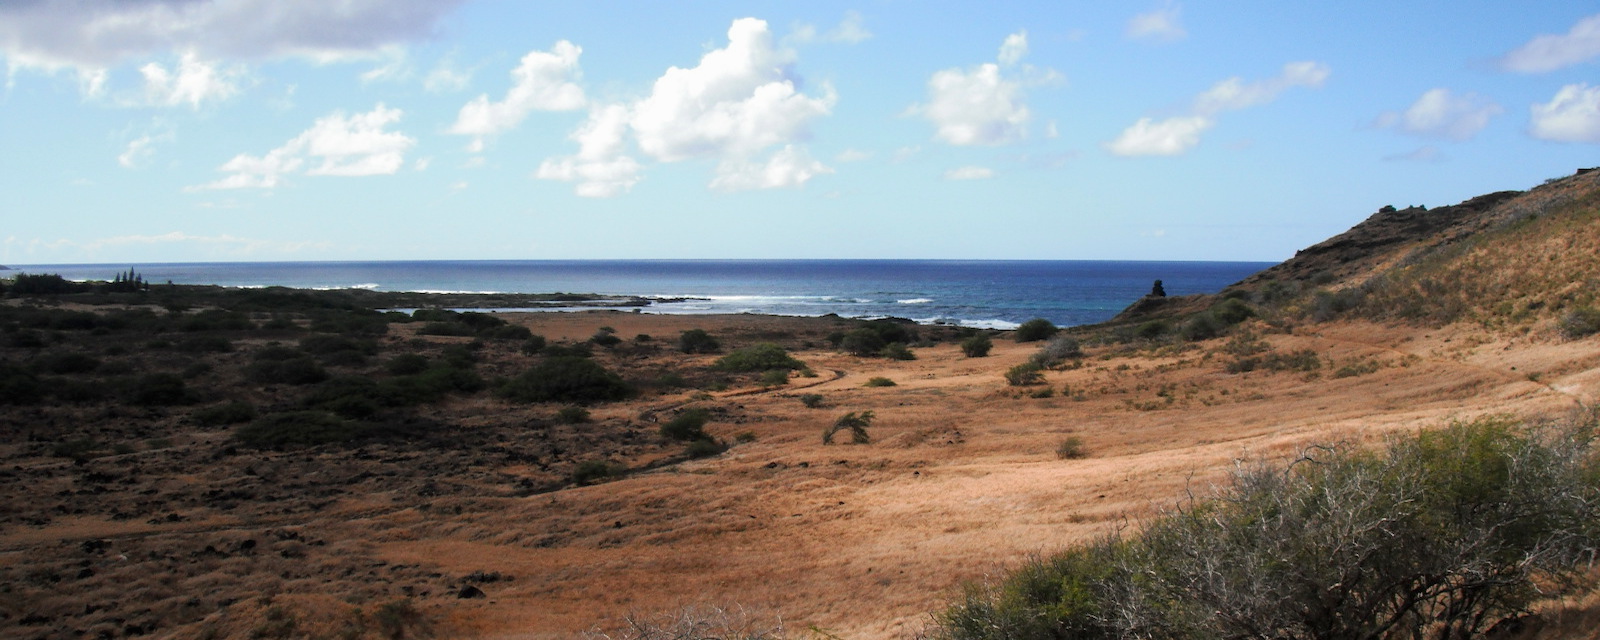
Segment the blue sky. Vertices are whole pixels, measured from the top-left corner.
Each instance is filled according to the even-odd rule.
[[[1272,2],[534,2],[502,0],[84,0],[0,2],[0,55],[6,69],[0,119],[0,264],[295,260],[674,258],[882,258],[1278,260],[1355,224],[1384,204],[1442,206],[1493,190],[1522,189],[1600,162],[1600,12],[1585,3],[1479,1],[1296,3]]]

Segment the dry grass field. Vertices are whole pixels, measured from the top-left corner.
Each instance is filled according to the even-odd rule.
[[[1248,346],[1233,338],[1149,350],[1093,344],[1079,363],[1047,372],[1045,385],[1009,387],[1002,374],[1040,348],[999,337],[988,357],[966,358],[953,341],[915,349],[911,362],[849,356],[826,344],[840,320],[749,316],[681,316],[588,312],[507,316],[553,341],[586,339],[604,325],[626,339],[644,333],[668,342],[686,329],[704,328],[730,348],[766,340],[782,343],[816,375],[769,388],[744,375],[722,389],[654,389],[630,400],[593,406],[587,424],[555,425],[556,405],[511,405],[482,395],[453,400],[429,411],[453,425],[484,425],[470,446],[435,448],[382,445],[247,452],[229,446],[229,432],[170,425],[159,441],[78,464],[14,442],[4,457],[7,525],[0,529],[0,568],[10,586],[0,591],[8,637],[327,637],[558,638],[617,631],[628,616],[654,616],[688,607],[723,607],[817,638],[914,637],[965,582],[998,573],[1022,559],[1128,527],[1190,493],[1202,493],[1239,460],[1283,460],[1313,442],[1379,443],[1387,434],[1491,414],[1554,418],[1600,398],[1600,338],[1568,340],[1551,331],[1509,335],[1461,325],[1440,329],[1348,321],[1278,329],[1247,323]],[[660,423],[693,406],[712,410],[705,430],[732,446],[720,456],[676,462],[674,447],[655,434]],[[643,354],[598,351],[596,359],[618,370],[703,372],[718,357],[664,349]],[[561,472],[586,446],[635,471],[586,486],[566,483]],[[1314,370],[1228,372],[1241,353],[1294,353],[1315,353]],[[870,443],[823,445],[822,434],[840,415],[871,410]],[[1061,458],[1056,451],[1069,437],[1081,441],[1082,457]],[[484,451],[545,452],[527,455],[485,455]],[[895,385],[865,387],[876,376]],[[469,585],[484,597],[460,598]]]

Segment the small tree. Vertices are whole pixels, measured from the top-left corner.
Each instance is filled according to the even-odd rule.
[[[858,413],[850,412],[841,417],[829,428],[823,434],[823,444],[832,444],[834,435],[839,431],[847,429],[851,431],[853,444],[870,444],[870,437],[866,430],[875,417],[871,410]]]
[[[991,338],[986,334],[979,333],[967,338],[960,343],[960,348],[967,357],[984,357],[988,355],[993,345]]]
[[[1029,342],[1043,340],[1050,338],[1060,329],[1048,320],[1041,318],[1035,318],[1021,324],[1014,332],[1014,339],[1018,342]]]
[[[720,351],[721,346],[718,340],[702,329],[692,329],[683,332],[680,336],[678,343],[680,351],[690,354],[708,354]]]
[[[788,354],[786,350],[774,343],[760,343],[738,349],[719,359],[713,366],[718,369],[726,371],[747,372],[775,370],[794,370],[803,369],[805,365]]]

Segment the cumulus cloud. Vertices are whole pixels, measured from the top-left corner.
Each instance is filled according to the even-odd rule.
[[[811,158],[804,149],[791,145],[786,145],[764,160],[754,160],[742,158],[733,158],[725,160],[719,165],[716,176],[709,185],[713,189],[724,191],[739,191],[763,189],[800,187],[817,175],[833,173],[832,169]]]
[[[1462,141],[1470,139],[1487,126],[1490,119],[1504,111],[1502,107],[1476,94],[1457,95],[1445,88],[1437,88],[1427,91],[1404,112],[1384,112],[1375,123],[1379,128],[1392,128],[1411,134]]]
[[[1197,96],[1192,103],[1188,114],[1157,121],[1149,117],[1141,118],[1125,130],[1114,140],[1105,144],[1105,148],[1113,154],[1127,156],[1152,155],[1179,155],[1198,145],[1201,133],[1213,126],[1219,114],[1267,103],[1275,99],[1283,92],[1294,87],[1321,87],[1330,73],[1328,66],[1315,62],[1294,62],[1285,65],[1279,74],[1269,79],[1247,83],[1237,76],[1219,82]]]
[[[1028,51],[1026,32],[1009,35],[1003,42],[995,63],[985,63],[969,69],[952,68],[934,72],[928,83],[930,96],[927,104],[913,106],[910,112],[920,114],[935,124],[937,137],[949,144],[961,146],[985,145],[992,146],[1020,142],[1026,138],[1032,114],[1024,99],[1024,85],[1054,81],[1060,77],[1054,71],[1034,69],[1023,64],[1019,73],[1013,72]]]
[[[439,20],[464,0],[342,0],[338,2],[286,2],[282,0],[231,0],[227,2],[184,0],[76,0],[72,2],[29,1],[0,3],[0,50],[10,65],[54,70],[68,67],[107,68],[128,60],[174,50],[191,51],[207,59],[303,56],[323,61],[369,56],[386,46],[420,40],[435,33]]]
[[[461,108],[456,121],[447,131],[454,134],[475,136],[469,150],[482,151],[484,138],[513,129],[533,110],[562,111],[582,108],[586,103],[584,90],[573,81],[580,75],[578,64],[581,48],[562,39],[549,51],[531,51],[522,58],[518,67],[511,72],[513,83],[504,98],[493,102],[487,94],[481,94]]]
[[[1165,7],[1136,15],[1129,22],[1126,29],[1126,36],[1131,39],[1161,42],[1172,42],[1185,38],[1187,33],[1180,21],[1180,10],[1178,6],[1169,4]]]
[[[638,181],[642,164],[626,154],[629,110],[625,105],[608,105],[592,111],[586,122],[569,137],[579,143],[581,149],[575,156],[545,160],[535,173],[535,178],[576,183],[575,190],[578,195],[586,197],[609,197],[628,192]]]
[[[438,93],[458,91],[465,89],[471,81],[472,71],[457,69],[454,65],[453,57],[447,57],[425,76],[423,83],[424,88],[428,91]]]
[[[229,175],[214,182],[193,187],[188,190],[251,188],[272,188],[278,186],[285,176],[301,172],[314,176],[365,176],[394,174],[404,165],[404,153],[417,141],[401,133],[384,130],[390,125],[398,122],[403,114],[400,109],[388,109],[380,102],[371,112],[348,115],[337,112],[316,120],[311,128],[277,148],[261,156],[239,154],[217,169]]]
[[[237,94],[239,90],[238,83],[243,71],[236,69],[219,69],[217,65],[200,60],[194,52],[188,52],[183,54],[175,68],[170,70],[154,62],[142,66],[139,70],[144,79],[144,103],[154,106],[175,106],[186,105],[198,109],[203,102],[224,100]]]
[[[1565,35],[1543,34],[1505,55],[1500,61],[1503,68],[1511,71],[1525,73],[1543,73],[1586,62],[1600,57],[1600,13],[1580,20]]]
[[[995,175],[993,170],[987,167],[975,166],[964,166],[945,171],[942,177],[946,180],[956,181],[990,179]]]
[[[1586,84],[1565,85],[1550,102],[1532,105],[1530,135],[1540,139],[1562,142],[1583,142],[1600,144],[1600,87],[1590,87]]]
[[[735,20],[728,30],[728,46],[706,53],[695,68],[669,67],[654,83],[650,95],[635,102],[593,109],[589,120],[571,137],[581,145],[577,156],[547,160],[535,174],[536,178],[576,182],[579,195],[607,196],[625,192],[636,182],[640,163],[626,155],[626,142],[630,139],[643,155],[663,163],[705,158],[718,160],[717,175],[711,182],[712,188],[728,190],[798,186],[831,170],[812,159],[798,144],[808,138],[811,121],[829,114],[838,97],[825,85],[820,96],[801,93],[792,52],[775,46],[766,22],[750,18]]]

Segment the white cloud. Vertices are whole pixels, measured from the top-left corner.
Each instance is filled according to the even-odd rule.
[[[871,152],[854,149],[847,149],[834,156],[837,162],[847,163],[860,162],[870,159],[873,155]]]
[[[1018,64],[1028,52],[1027,36],[1024,30],[1017,33],[1008,35],[1001,45],[998,56],[998,63],[1007,66]]]
[[[944,172],[942,179],[956,181],[990,179],[995,175],[993,170],[985,167],[977,166],[964,166]]]
[[[1583,142],[1600,144],[1600,86],[1590,87],[1586,84],[1565,85],[1549,103],[1531,105],[1532,114],[1530,134],[1539,139],[1563,142]]]
[[[0,51],[11,66],[54,70],[68,67],[106,68],[128,60],[171,51],[192,51],[206,59],[302,56],[322,61],[370,57],[385,46],[415,41],[433,35],[439,20],[464,0],[342,0],[338,2],[287,2],[283,0],[232,0],[225,2],[185,0],[76,0],[72,2],[29,1],[0,3]]]
[[[1456,95],[1446,88],[1435,88],[1426,92],[1404,112],[1387,112],[1379,116],[1375,124],[1382,128],[1394,128],[1412,134],[1456,140],[1460,141],[1470,139],[1487,126],[1489,119],[1505,111],[1500,106],[1476,94]]]
[[[1222,81],[1196,96],[1187,115],[1171,117],[1158,121],[1148,117],[1142,118],[1126,129],[1114,140],[1104,145],[1107,150],[1116,155],[1130,156],[1147,155],[1179,155],[1199,144],[1201,133],[1212,127],[1221,113],[1243,109],[1272,101],[1285,91],[1294,87],[1320,87],[1330,74],[1328,66],[1314,62],[1293,62],[1285,65],[1279,75],[1265,80],[1247,83],[1237,76]]]
[[[581,150],[574,156],[557,159],[545,159],[535,173],[535,178],[577,183],[574,192],[583,197],[610,197],[628,192],[638,181],[642,167],[638,161],[626,155],[626,138],[628,130],[629,109],[623,105],[608,105],[592,111],[586,122],[569,137],[579,143]]]
[[[1431,145],[1427,145],[1406,153],[1385,156],[1383,160],[1390,161],[1415,162],[1435,163],[1442,161],[1443,157],[1438,148]]]
[[[129,141],[122,154],[118,154],[117,161],[120,166],[131,169],[142,167],[144,163],[153,153],[153,146],[158,143],[169,142],[175,140],[175,135],[169,127],[155,133],[147,132]]]
[[[459,91],[467,88],[472,76],[472,71],[456,69],[452,57],[447,57],[428,73],[423,82],[424,88],[430,92],[441,93]]]
[[[1026,139],[1032,114],[1024,99],[1023,90],[1025,83],[1034,84],[1056,81],[1060,75],[1051,70],[1039,70],[1027,65],[1022,66],[1020,77],[1002,72],[1002,65],[1009,68],[1018,65],[1027,51],[1026,32],[1018,32],[1007,37],[1000,48],[996,63],[985,63],[969,69],[952,68],[934,72],[928,83],[930,96],[927,104],[913,106],[909,112],[921,115],[935,124],[937,137],[949,144],[961,146],[1012,144]]]
[[[342,111],[317,119],[311,128],[277,148],[259,157],[241,153],[218,168],[229,175],[214,182],[189,188],[189,190],[248,188],[273,188],[280,184],[284,176],[300,172],[309,162],[321,161],[303,173],[314,176],[365,176],[394,174],[403,166],[405,152],[416,143],[415,139],[398,132],[385,131],[386,127],[399,121],[402,115],[400,109],[388,109],[380,102],[373,111],[346,116]]]
[[[764,161],[754,161],[742,158],[725,160],[718,167],[716,176],[710,183],[711,188],[724,191],[739,191],[761,189],[801,187],[812,178],[818,175],[834,173],[832,169],[811,158],[805,150],[787,144]]]
[[[1126,36],[1132,39],[1166,42],[1172,42],[1185,38],[1188,34],[1180,22],[1180,7],[1170,4],[1162,8],[1136,15],[1129,22],[1126,29]]]
[[[1507,54],[1501,60],[1501,66],[1507,70],[1524,73],[1543,73],[1586,62],[1600,56],[1600,13],[1580,20],[1564,35],[1542,34]]]
[[[1200,134],[1215,124],[1211,118],[1204,116],[1186,116],[1154,121],[1150,118],[1142,118],[1123,132],[1118,138],[1107,144],[1107,149],[1116,155],[1127,156],[1158,155],[1172,156],[1182,154],[1198,144]]]
[[[837,98],[829,87],[820,98],[800,93],[795,81],[793,53],[775,48],[765,21],[747,18],[734,21],[728,32],[728,47],[707,52],[695,68],[670,67],[654,84],[651,95],[634,105],[630,123],[642,151],[660,160],[670,162],[692,158],[729,155],[746,156],[771,146],[805,138],[811,120],[829,113]]]
[[[808,138],[811,121],[829,114],[838,97],[826,84],[820,97],[800,93],[793,52],[775,47],[766,22],[750,18],[735,20],[728,30],[728,46],[707,52],[694,68],[670,67],[656,81],[649,96],[630,104],[618,104],[592,110],[589,120],[571,136],[581,145],[578,155],[546,160],[535,174],[536,178],[576,182],[579,195],[605,197],[626,192],[637,180],[642,164],[625,153],[629,137],[643,155],[663,163],[705,158],[718,160],[717,174],[709,186],[724,190],[801,186],[814,176],[832,172],[796,145]],[[759,159],[774,147],[777,151]]]
[[[1303,61],[1286,64],[1278,76],[1262,81],[1246,84],[1241,78],[1235,77],[1220,82],[1198,96],[1194,104],[1194,112],[1201,115],[1212,115],[1225,111],[1238,110],[1272,101],[1285,90],[1298,86],[1315,88],[1322,85],[1331,72],[1327,66],[1316,62]]]
[[[859,11],[849,10],[837,26],[819,37],[815,26],[803,24],[796,27],[794,32],[787,36],[787,41],[794,43],[807,43],[820,40],[828,42],[836,42],[854,44],[870,39],[873,35],[864,25],[864,20],[862,15]]]
[[[205,236],[176,231],[158,234],[140,234],[100,238],[83,241],[63,239],[45,241],[35,238],[27,243],[27,254],[37,254],[42,249],[66,256],[83,257],[103,257],[103,252],[109,249],[123,250],[119,255],[128,256],[128,249],[137,252],[143,247],[161,247],[162,252],[170,252],[173,245],[187,245],[207,256],[218,257],[235,257],[259,254],[286,253],[326,250],[333,245],[325,241],[305,241],[287,242],[255,239],[228,235]],[[7,249],[20,242],[13,236],[6,241]]]
[[[502,101],[491,101],[487,94],[482,94],[461,108],[456,121],[447,131],[454,134],[474,136],[474,142],[468,147],[473,151],[482,151],[484,138],[513,129],[533,110],[562,111],[582,108],[586,103],[583,89],[573,81],[580,75],[578,64],[581,48],[562,39],[549,51],[532,50],[522,58],[518,67],[512,71],[513,84]]]
[[[140,72],[144,79],[144,103],[154,106],[178,106],[186,104],[197,110],[203,102],[225,100],[239,93],[238,81],[243,72],[238,69],[219,70],[215,64],[201,61],[195,53],[187,52],[182,55],[177,67],[171,71],[154,62],[141,66]]]
[[[409,55],[403,47],[391,45],[383,48],[379,53],[380,61],[379,65],[361,74],[360,78],[363,83],[388,82],[399,82],[404,81],[412,77],[413,71],[409,61]]]

